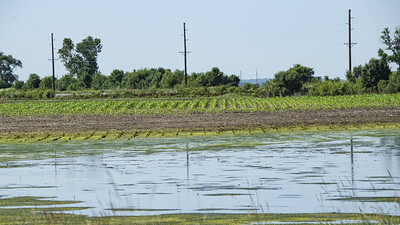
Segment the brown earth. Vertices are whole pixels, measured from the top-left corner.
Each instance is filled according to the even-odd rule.
[[[148,130],[159,130],[178,129],[190,131],[201,130],[218,130],[239,129],[255,127],[272,127],[276,128],[288,126],[328,125],[332,124],[345,125],[349,124],[384,123],[400,123],[400,108],[394,108],[349,109],[339,110],[296,111],[256,112],[220,113],[202,113],[171,115],[118,115],[86,116],[56,116],[24,117],[14,116],[10,117],[0,116],[0,134],[19,133],[46,132],[66,132],[103,131]]]

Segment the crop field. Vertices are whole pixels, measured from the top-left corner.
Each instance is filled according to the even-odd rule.
[[[400,94],[386,94],[380,95],[372,94],[370,95],[327,96],[329,97],[308,96],[276,98],[254,98],[250,97],[236,98],[218,98],[196,99],[156,99],[152,100],[144,99],[125,100],[127,99],[115,100],[93,100],[59,101],[25,101],[5,102],[0,105],[0,115],[5,116],[46,116],[69,115],[99,115],[144,114],[163,114],[180,113],[203,112],[245,112],[266,111],[289,110],[307,110],[361,108],[386,107],[400,107]]]

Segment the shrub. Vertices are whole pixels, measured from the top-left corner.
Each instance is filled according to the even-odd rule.
[[[25,88],[28,89],[34,89],[39,88],[41,80],[39,76],[38,75],[33,73],[32,75],[31,73],[26,83],[25,84]]]
[[[14,86],[14,87],[16,90],[20,90],[23,89],[24,83],[25,85],[24,81],[15,81]]]
[[[46,77],[44,77],[40,82],[40,83],[39,87],[43,89],[52,89],[52,77],[48,76]]]

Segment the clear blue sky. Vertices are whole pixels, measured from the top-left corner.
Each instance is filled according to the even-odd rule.
[[[30,73],[36,73],[42,77],[51,75],[51,55],[50,36],[54,32],[56,52],[62,45],[62,40],[68,36],[76,43],[90,35],[101,39],[103,49],[98,58],[99,70],[107,76],[114,68],[129,71],[142,68],[161,67],[172,69],[183,69],[183,57],[179,52],[183,50],[183,22],[186,22],[188,43],[188,73],[209,71],[213,67],[219,67],[226,75],[242,73],[242,79],[255,78],[255,73],[257,68],[259,78],[272,78],[276,72],[288,69],[296,63],[313,68],[317,76],[344,77],[348,66],[348,49],[344,44],[348,39],[348,10],[352,9],[353,25],[352,41],[358,43],[352,49],[353,66],[366,63],[373,57],[377,57],[378,48],[385,48],[380,39],[381,31],[388,26],[392,32],[400,23],[400,0],[132,0],[128,1],[116,0],[111,1],[99,0],[0,0],[0,51],[12,56],[22,61],[24,67],[14,70],[21,80],[26,80]],[[62,63],[56,61],[56,74],[59,78],[66,73]]]

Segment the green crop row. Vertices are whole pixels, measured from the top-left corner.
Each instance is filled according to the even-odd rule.
[[[286,97],[282,98],[277,97],[273,98],[254,98],[250,97],[236,98],[193,99],[187,100],[181,100],[177,99],[171,100],[162,99],[148,100],[124,100],[102,101],[91,100],[73,101],[35,101],[13,102],[0,103],[0,115],[5,116],[45,116],[68,115],[89,115],[142,114],[162,114],[179,113],[202,112],[244,112],[265,111],[288,110],[308,110],[331,109],[360,108],[383,107],[400,107],[400,94],[386,94],[378,95],[374,94],[372,95],[326,96],[328,97],[314,96]]]

